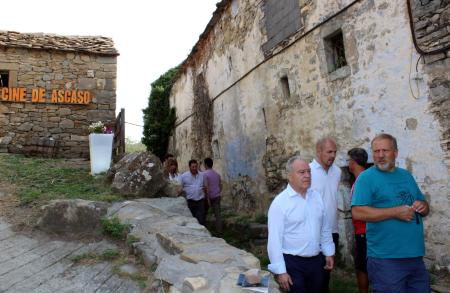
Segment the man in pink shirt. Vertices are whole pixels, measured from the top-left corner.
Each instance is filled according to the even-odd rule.
[[[207,194],[206,211],[206,215],[207,215],[209,207],[212,207],[215,218],[215,226],[218,233],[222,233],[222,221],[220,213],[221,187],[222,187],[220,175],[213,169],[213,161],[211,158],[207,158],[204,160],[205,168],[206,169],[203,173],[205,178],[207,189]]]

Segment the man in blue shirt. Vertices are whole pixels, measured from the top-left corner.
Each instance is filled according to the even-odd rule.
[[[206,217],[205,210],[205,199],[206,183],[204,178],[204,174],[198,171],[198,164],[196,160],[193,159],[189,161],[189,170],[183,173],[180,178],[180,182],[182,187],[182,191],[184,191],[187,200],[188,208],[190,209],[192,216],[196,218],[201,225],[204,225]]]
[[[394,166],[398,153],[396,138],[388,134],[379,134],[371,142],[374,166],[361,173],[356,183],[352,200],[352,214],[354,219],[367,221],[367,251],[368,259],[367,266],[369,277],[374,293],[412,292],[430,292],[429,279],[423,260],[425,252],[422,217],[429,214],[429,206],[411,174],[407,170]]]

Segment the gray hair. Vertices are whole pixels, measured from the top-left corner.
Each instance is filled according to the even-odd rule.
[[[292,171],[292,166],[294,162],[298,160],[299,161],[308,162],[302,158],[298,155],[296,155],[288,159],[288,161],[286,163],[286,172],[289,173]]]
[[[397,141],[395,137],[389,134],[385,133],[381,133],[377,135],[372,139],[371,144],[372,145],[375,140],[384,139],[390,140],[394,149],[395,150],[397,151],[398,150]]]

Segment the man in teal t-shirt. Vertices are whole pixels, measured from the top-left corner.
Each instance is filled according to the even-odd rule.
[[[361,173],[356,182],[352,200],[352,214],[354,219],[367,221],[367,251],[368,259],[367,266],[369,277],[374,293],[389,292],[430,292],[428,275],[422,259],[425,253],[422,217],[429,213],[429,206],[411,174],[403,169],[394,166],[398,154],[396,138],[388,134],[379,134],[371,142],[373,159],[375,166]]]

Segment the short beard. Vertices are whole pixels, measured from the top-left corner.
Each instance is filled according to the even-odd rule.
[[[381,170],[382,171],[388,172],[393,170],[395,166],[395,162],[388,162],[384,164],[376,164],[377,168]]]

